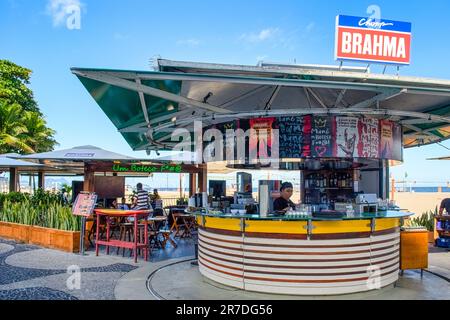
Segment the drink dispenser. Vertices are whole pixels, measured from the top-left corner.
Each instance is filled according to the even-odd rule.
[[[281,182],[280,180],[260,180],[259,183],[258,193],[258,198],[260,209],[261,211],[261,206],[266,213],[271,213],[274,211],[273,207],[273,203],[275,199],[279,197]]]

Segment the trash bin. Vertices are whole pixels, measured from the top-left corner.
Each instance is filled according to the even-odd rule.
[[[402,227],[400,234],[400,269],[403,274],[403,270],[414,269],[421,269],[421,276],[423,276],[423,269],[428,268],[428,232],[426,228],[422,227]]]

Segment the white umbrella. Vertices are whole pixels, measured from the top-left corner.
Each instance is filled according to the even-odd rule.
[[[58,150],[49,152],[39,153],[15,157],[22,159],[49,160],[60,160],[75,161],[79,160],[88,161],[90,160],[95,161],[102,160],[106,161],[123,160],[136,160],[136,158],[131,157],[120,154],[99,148],[99,147],[88,145],[82,146],[75,147],[68,149]]]

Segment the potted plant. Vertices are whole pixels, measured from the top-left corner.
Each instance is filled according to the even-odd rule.
[[[436,216],[438,212],[437,207],[436,207],[434,211],[432,210],[422,213],[422,215],[418,217],[415,217],[411,219],[410,226],[418,227],[420,226],[426,228],[428,232],[428,242],[433,244],[435,240],[434,237],[435,215]]]

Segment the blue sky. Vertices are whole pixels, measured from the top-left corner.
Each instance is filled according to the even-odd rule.
[[[323,64],[334,64],[334,32],[335,16],[341,14],[366,16],[369,5],[379,5],[382,18],[413,22],[412,65],[401,69],[400,74],[450,79],[450,65],[448,61],[450,27],[448,23],[449,1],[344,1],[160,1],[128,0],[1,0],[0,5],[0,58],[10,60],[33,70],[31,87],[49,125],[57,131],[56,138],[62,148],[91,144],[121,153],[136,156],[145,156],[132,150],[71,72],[69,67],[91,67],[148,70],[150,58],[158,55],[166,59],[255,65],[258,60],[286,63]],[[404,165],[391,169],[395,178],[400,179],[408,172],[408,178],[420,182],[450,181],[450,161],[425,161],[429,157],[450,155],[450,151],[437,145],[405,150]],[[81,29],[72,31],[66,27],[64,14],[58,9],[71,4],[81,4]],[[371,72],[379,72],[382,68],[374,66]],[[443,142],[444,146],[450,148],[450,142]],[[387,72],[395,72],[391,67]]]

